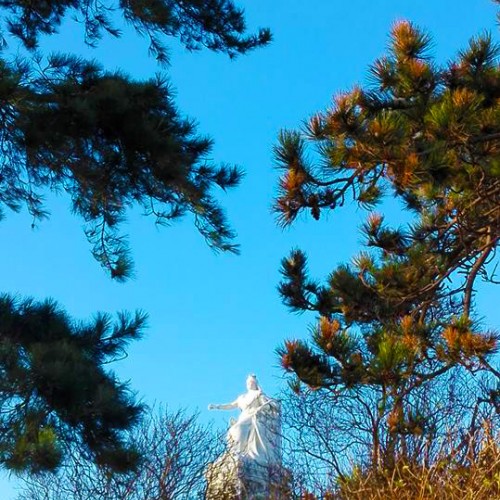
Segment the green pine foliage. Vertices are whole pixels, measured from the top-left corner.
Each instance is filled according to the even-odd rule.
[[[127,470],[135,464],[138,458],[134,445],[126,442],[124,433],[138,421],[142,407],[134,402],[132,394],[125,384],[118,382],[113,374],[106,369],[106,365],[122,355],[128,342],[140,337],[145,325],[145,315],[137,313],[133,318],[122,313],[114,323],[108,315],[98,315],[90,323],[78,323],[70,319],[58,305],[50,301],[40,303],[29,300],[15,300],[5,295],[0,298],[0,320],[2,334],[0,340],[0,396],[2,407],[0,422],[2,429],[0,440],[0,462],[14,471],[37,471],[57,468],[62,458],[65,448],[72,443],[82,446],[97,462],[116,471]]]
[[[431,37],[408,22],[399,22],[393,27],[388,55],[376,61],[370,69],[372,85],[337,95],[332,108],[313,117],[303,131],[282,131],[276,151],[277,164],[283,169],[276,209],[282,224],[291,224],[301,212],[307,211],[316,219],[352,199],[370,211],[388,191],[400,199],[414,219],[407,227],[393,228],[385,224],[383,215],[371,213],[363,227],[366,249],[349,264],[335,268],[324,285],[309,278],[305,253],[295,249],[282,263],[283,280],[279,289],[285,304],[294,312],[315,311],[321,316],[310,341],[289,341],[279,350],[284,368],[310,387],[336,392],[365,387],[379,395],[373,414],[382,420],[379,428],[374,430],[373,462],[389,464],[407,453],[409,436],[431,435],[432,429],[425,427],[425,415],[414,413],[425,386],[459,367],[473,373],[484,372],[496,377],[500,374],[490,363],[498,345],[497,333],[485,330],[475,318],[473,301],[477,279],[491,279],[489,272],[500,238],[500,91],[499,48],[488,34],[472,39],[468,47],[446,66],[440,67],[430,56]],[[478,397],[477,406],[495,404],[499,396],[495,389]]]
[[[118,230],[128,208],[139,205],[159,223],[168,223],[189,212],[194,215],[198,229],[212,247],[218,250],[235,251],[234,234],[212,192],[215,185],[226,190],[238,184],[242,172],[235,167],[210,163],[206,158],[212,146],[211,140],[196,135],[194,124],[180,116],[173,103],[170,88],[162,78],[139,83],[122,74],[105,72],[98,64],[82,61],[70,56],[51,56],[42,73],[34,73],[30,66],[20,61],[2,66],[3,81],[0,85],[0,113],[4,119],[0,134],[2,140],[4,173],[0,187],[0,204],[16,210],[26,205],[36,219],[44,216],[42,193],[48,189],[64,191],[71,197],[73,211],[84,219],[95,259],[117,279],[124,279],[130,275],[131,263],[125,236]]]
[[[243,11],[230,0],[175,1],[147,0],[120,2],[118,6],[110,2],[84,2],[65,0],[45,3],[0,2],[0,164],[3,173],[0,182],[0,206],[18,210],[25,205],[36,220],[47,215],[42,202],[43,190],[65,191],[72,198],[74,212],[83,217],[94,256],[113,278],[124,280],[131,275],[131,261],[126,238],[118,229],[128,208],[139,205],[160,224],[167,224],[189,212],[193,214],[195,226],[214,250],[237,252],[233,233],[213,192],[215,186],[225,190],[238,184],[243,172],[238,167],[214,164],[209,158],[213,141],[197,134],[194,122],[181,116],[172,101],[172,92],[164,77],[136,82],[125,74],[107,72],[96,63],[65,54],[43,55],[36,51],[41,36],[55,34],[64,19],[72,15],[84,25],[87,44],[95,45],[103,35],[120,36],[119,23],[127,22],[150,41],[150,50],[160,62],[168,63],[167,37],[177,37],[190,51],[204,47],[234,57],[269,43],[271,36],[268,29],[262,29],[256,34],[247,34]],[[26,57],[9,57],[9,48],[17,42],[25,49]]]
[[[132,25],[137,32],[149,40],[151,53],[161,62],[168,62],[168,51],[165,41],[167,37],[176,37],[190,50],[196,50],[204,47],[234,57],[270,43],[271,35],[269,29],[260,29],[257,34],[247,34],[243,10],[239,8],[230,0],[130,0],[90,2],[79,0],[56,0],[48,2],[26,2],[19,0],[3,0],[0,4],[2,11],[0,26],[5,36],[10,35],[20,40],[26,48],[32,50],[37,48],[40,36],[55,34],[65,17],[74,16],[84,27],[86,44],[95,45],[105,34],[118,37],[122,34],[118,26],[120,19]]]

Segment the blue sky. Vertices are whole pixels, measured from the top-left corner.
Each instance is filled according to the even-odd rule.
[[[295,246],[308,252],[312,274],[320,278],[359,250],[360,237],[358,225],[365,215],[351,205],[321,221],[301,220],[289,230],[277,228],[271,210],[278,174],[273,167],[272,148],[280,129],[296,127],[311,114],[328,106],[334,93],[367,80],[367,65],[384,52],[390,27],[394,21],[408,18],[432,33],[435,44],[434,51],[441,63],[454,56],[471,36],[487,28],[497,36],[494,4],[488,0],[418,1],[318,0],[312,3],[295,0],[249,0],[238,2],[245,8],[250,29],[268,25],[275,35],[272,45],[231,62],[227,57],[207,52],[188,53],[172,39],[169,78],[177,93],[177,104],[181,111],[199,122],[199,130],[215,139],[212,159],[241,165],[247,173],[241,187],[220,196],[241,244],[241,256],[214,254],[191,224],[189,217],[169,228],[156,228],[153,221],[132,210],[127,228],[135,261],[136,278],[124,284],[112,282],[93,259],[81,228],[82,221],[69,213],[66,197],[47,197],[52,217],[33,231],[27,214],[9,214],[1,223],[2,290],[41,298],[54,297],[76,318],[86,319],[96,312],[143,309],[151,315],[146,338],[130,346],[127,358],[113,367],[122,379],[128,379],[140,398],[147,403],[159,402],[201,411],[201,418],[224,426],[230,415],[209,413],[206,404],[230,401],[243,391],[246,374],[256,372],[265,391],[274,395],[285,384],[274,349],[287,337],[305,337],[313,316],[290,314],[283,306],[276,291],[280,260]],[[43,48],[54,51],[74,51],[99,60],[109,69],[120,68],[138,78],[149,77],[161,70],[147,55],[147,43],[128,31],[121,40],[104,40],[96,50],[83,47],[81,29],[71,22],[63,26],[60,35],[44,41]],[[478,300],[479,310],[488,325],[499,328],[498,293],[485,285]],[[0,480],[0,499],[14,498],[15,478]],[[399,220],[394,203],[388,202],[393,220]]]

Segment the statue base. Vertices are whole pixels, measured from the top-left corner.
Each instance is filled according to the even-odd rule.
[[[286,470],[280,464],[264,465],[253,459],[243,456],[239,456],[226,452],[217,460],[208,466],[205,475],[207,482],[207,500],[285,500],[290,497],[289,490],[290,478]]]

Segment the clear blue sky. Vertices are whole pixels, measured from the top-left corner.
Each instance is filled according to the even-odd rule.
[[[285,232],[277,227],[270,210],[278,176],[272,165],[272,149],[279,129],[299,126],[309,115],[328,106],[334,93],[366,81],[368,64],[385,51],[388,30],[396,19],[410,19],[434,35],[436,56],[443,62],[453,56],[471,36],[486,28],[497,36],[494,5],[489,0],[419,1],[318,0],[314,2],[291,0],[246,0],[239,3],[246,8],[249,27],[270,26],[275,40],[269,47],[233,61],[207,51],[188,53],[172,40],[170,79],[177,91],[178,108],[198,121],[200,131],[215,138],[214,160],[240,164],[248,173],[241,187],[221,196],[241,245],[242,255],[214,255],[187,219],[169,228],[155,228],[154,221],[132,212],[128,229],[136,265],[136,278],[124,284],[113,283],[93,259],[81,228],[82,221],[69,213],[67,198],[48,198],[53,217],[32,231],[29,216],[8,214],[0,223],[2,276],[2,291],[58,300],[75,317],[85,319],[97,311],[146,310],[150,316],[150,326],[145,339],[130,346],[127,359],[113,366],[122,379],[127,379],[145,402],[161,401],[174,408],[181,406],[201,410],[202,418],[224,426],[228,416],[206,412],[208,402],[227,402],[243,391],[246,374],[256,372],[265,391],[274,395],[284,384],[274,349],[287,337],[305,337],[313,316],[293,316],[282,305],[276,290],[280,259],[296,246],[307,250],[313,275],[323,277],[338,263],[348,260],[359,248],[358,223],[364,216],[351,205],[320,223],[304,219]],[[101,61],[109,69],[120,68],[138,78],[150,77],[160,69],[147,55],[146,42],[129,33],[120,40],[104,40],[96,51],[83,47],[81,30],[73,24],[66,24],[60,35],[44,42],[44,49],[58,51],[72,50]],[[483,286],[478,304],[487,324],[499,328],[498,291]],[[0,480],[0,500],[14,499],[15,478]]]

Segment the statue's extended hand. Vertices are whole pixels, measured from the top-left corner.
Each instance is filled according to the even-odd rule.
[[[213,410],[217,409],[218,405],[213,404],[209,404],[208,406],[208,410]]]

